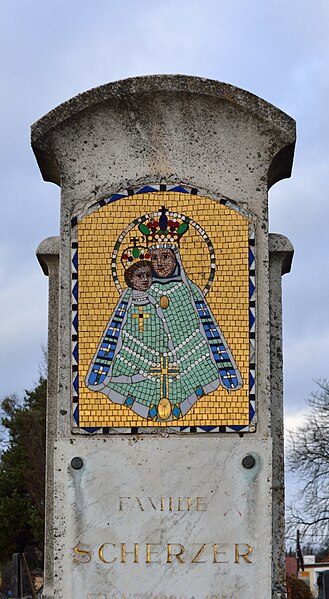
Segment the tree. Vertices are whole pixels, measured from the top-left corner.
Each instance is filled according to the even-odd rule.
[[[0,455],[0,563],[4,563],[13,553],[26,551],[27,547],[33,545],[37,546],[42,554],[43,538],[44,507],[45,449],[45,419],[46,397],[46,379],[41,376],[37,385],[33,390],[25,392],[25,398],[21,401],[15,396],[6,397],[2,403],[3,418],[2,425],[7,433],[6,445]]]
[[[322,543],[329,538],[329,383],[326,379],[317,383],[318,389],[308,398],[307,402],[311,409],[306,423],[302,425],[290,433],[290,445],[287,462],[289,468],[298,478],[299,489],[292,504],[289,508],[288,517],[288,528],[293,529],[299,528],[302,536],[306,535],[314,541],[318,537]]]
[[[310,589],[303,581],[296,578],[292,576],[287,576],[287,585],[288,599],[314,599],[312,593]]]
[[[328,538],[326,542],[321,544],[321,546],[317,547],[316,550],[315,554],[316,562],[323,561],[329,562],[329,540]]]

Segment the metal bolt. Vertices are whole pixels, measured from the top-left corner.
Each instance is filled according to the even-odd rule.
[[[242,464],[246,469],[250,469],[254,467],[255,463],[255,458],[251,455],[247,455],[243,458],[242,463]]]
[[[82,458],[78,457],[73,457],[71,461],[71,465],[73,469],[77,470],[81,469],[83,465],[83,461]]]

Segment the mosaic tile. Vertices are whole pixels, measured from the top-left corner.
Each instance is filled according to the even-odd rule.
[[[230,200],[221,197],[216,200],[200,196],[195,188],[160,184],[116,194],[94,205],[83,219],[74,221],[72,251],[72,380],[74,412],[73,428],[86,432],[150,432],[158,427],[178,432],[251,432],[255,430],[256,417],[255,396],[255,247],[254,224],[251,215]],[[169,274],[163,276],[154,263],[164,249],[174,256],[175,263]],[[155,257],[150,255],[156,246]]]

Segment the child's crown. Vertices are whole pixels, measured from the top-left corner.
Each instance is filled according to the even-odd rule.
[[[131,241],[133,242],[133,246],[127,247],[123,252],[121,259],[123,265],[125,270],[134,264],[143,262],[150,261],[151,257],[148,252],[147,248],[139,244],[137,246],[138,238],[134,237]]]

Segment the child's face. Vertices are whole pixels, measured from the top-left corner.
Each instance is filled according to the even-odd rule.
[[[131,277],[132,287],[137,290],[142,291],[148,289],[151,284],[152,280],[151,269],[149,265],[144,265],[139,268],[135,270]]]

